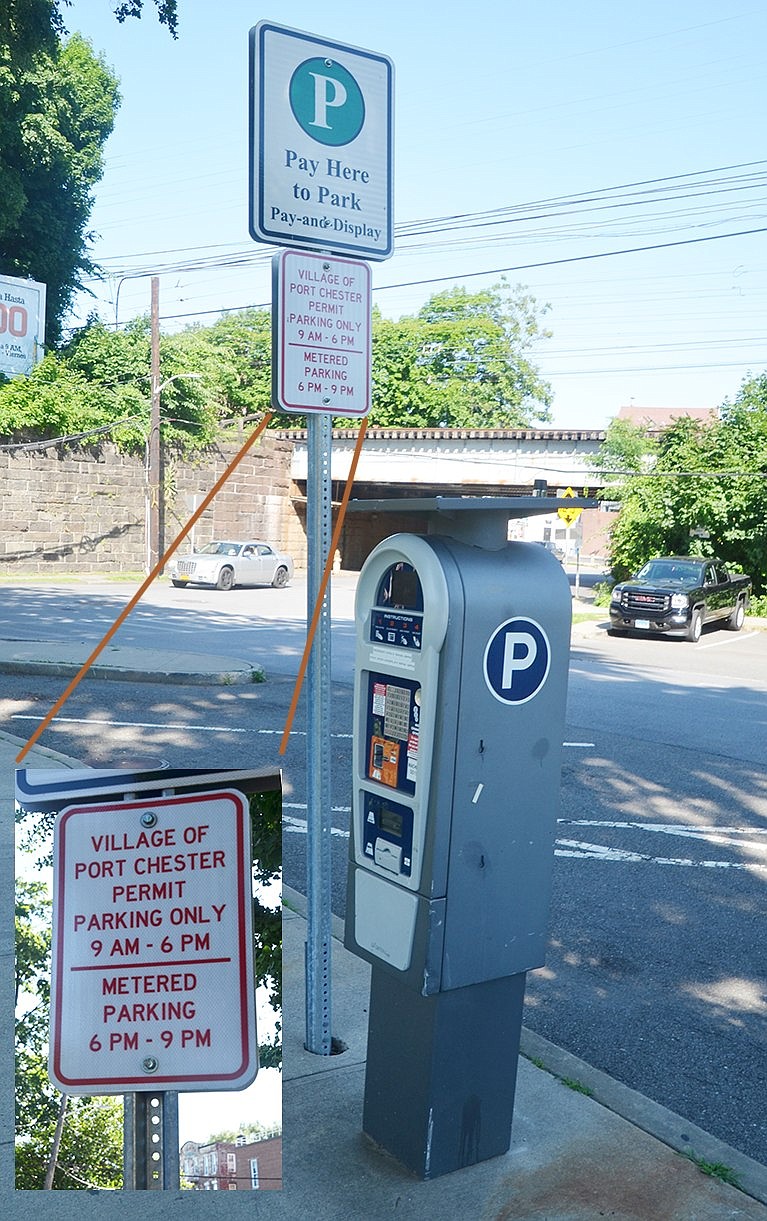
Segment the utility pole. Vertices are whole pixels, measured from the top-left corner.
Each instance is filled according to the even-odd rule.
[[[162,486],[160,418],[160,358],[159,335],[159,277],[153,276],[151,280],[151,406],[148,459],[148,572],[152,570],[161,556]]]

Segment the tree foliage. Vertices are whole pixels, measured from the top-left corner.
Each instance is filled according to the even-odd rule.
[[[62,322],[83,273],[94,270],[88,252],[87,222],[92,206],[92,189],[103,173],[103,146],[112,129],[119,100],[117,81],[103,60],[78,33],[62,43],[55,30],[56,8],[46,0],[12,0],[0,19],[0,268],[5,274],[32,278],[47,284],[47,342],[54,345],[60,337]]]
[[[595,467],[606,482],[603,497],[620,501],[621,508],[611,535],[610,557],[613,574],[618,580],[633,572],[652,554],[691,554],[716,557],[752,577],[756,594],[767,589],[767,537],[763,526],[767,516],[767,374],[747,379],[733,402],[725,402],[717,419],[705,424],[687,417],[679,417],[653,442],[641,430],[621,420],[613,421]]]
[[[538,326],[539,308],[531,297],[502,283],[473,295],[460,286],[431,296],[415,316],[389,322],[376,312],[373,325],[373,405],[370,422],[381,427],[526,427],[534,420],[542,421],[549,418],[550,391],[527,355],[536,340],[549,335]]]
[[[16,1188],[30,1190],[43,1188],[62,1099],[48,1079],[47,1066],[48,1016],[50,996],[50,899],[43,883],[16,881],[16,1091]],[[81,1189],[94,1186],[119,1187],[122,1182],[122,1100],[114,1098],[81,1097],[68,1099],[53,1185],[54,1189]]]
[[[261,1067],[280,1068],[282,1061],[281,1028],[282,996],[282,914],[280,904],[270,907],[257,897],[254,900],[254,927],[256,976],[258,983],[268,989],[271,1005],[277,1015],[275,1039],[262,1039],[259,1044],[259,1058]],[[282,865],[282,801],[280,792],[255,793],[250,800],[251,828],[255,880],[261,888],[279,882]]]
[[[103,59],[79,33],[66,38],[65,19],[71,0],[4,0],[0,6],[0,269],[4,274],[35,279],[47,285],[46,343],[57,345],[66,313],[84,274],[95,270],[89,254],[91,236],[86,229],[93,202],[92,190],[103,174],[103,148],[112,129],[119,102],[118,81]],[[177,31],[177,0],[154,0],[159,20],[175,39]],[[142,16],[143,0],[124,0],[111,6],[118,21]]]

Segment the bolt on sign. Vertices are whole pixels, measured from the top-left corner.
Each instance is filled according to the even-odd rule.
[[[258,1071],[253,956],[250,822],[247,799],[239,791],[220,790],[152,800],[70,806],[57,818],[54,841],[53,951],[49,1072],[53,1084],[67,1094],[114,1094],[150,1090],[195,1091],[246,1088]]]

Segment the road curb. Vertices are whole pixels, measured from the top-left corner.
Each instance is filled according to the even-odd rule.
[[[129,667],[91,665],[84,676],[103,680],[170,684],[175,685],[230,685],[259,683],[267,681],[263,667],[254,664],[238,670],[207,672],[186,672],[136,669]],[[67,678],[76,676],[83,666],[76,663],[62,662],[1,660],[0,673],[23,675],[32,674]]]
[[[758,1201],[767,1204],[767,1168],[665,1107],[650,1099],[527,1028],[523,1026],[520,1046],[521,1054],[564,1082],[575,1082],[600,1104],[681,1154],[729,1168],[737,1178],[737,1188]]]

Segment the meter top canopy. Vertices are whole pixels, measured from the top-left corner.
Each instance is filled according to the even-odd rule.
[[[556,512],[560,507],[573,508],[593,508],[598,506],[598,501],[590,498],[539,496],[535,495],[498,497],[492,496],[439,496],[433,497],[419,497],[380,499],[352,499],[349,503],[349,511],[389,512],[412,512],[436,514],[503,512],[508,519]]]
[[[459,496],[411,497],[387,499],[361,499],[349,500],[348,511],[375,513],[397,512],[427,515],[427,533],[446,535],[490,549],[497,549],[506,545],[508,520],[554,513],[560,508],[594,508],[599,504],[595,499],[579,497],[559,497],[543,494],[520,496]]]

